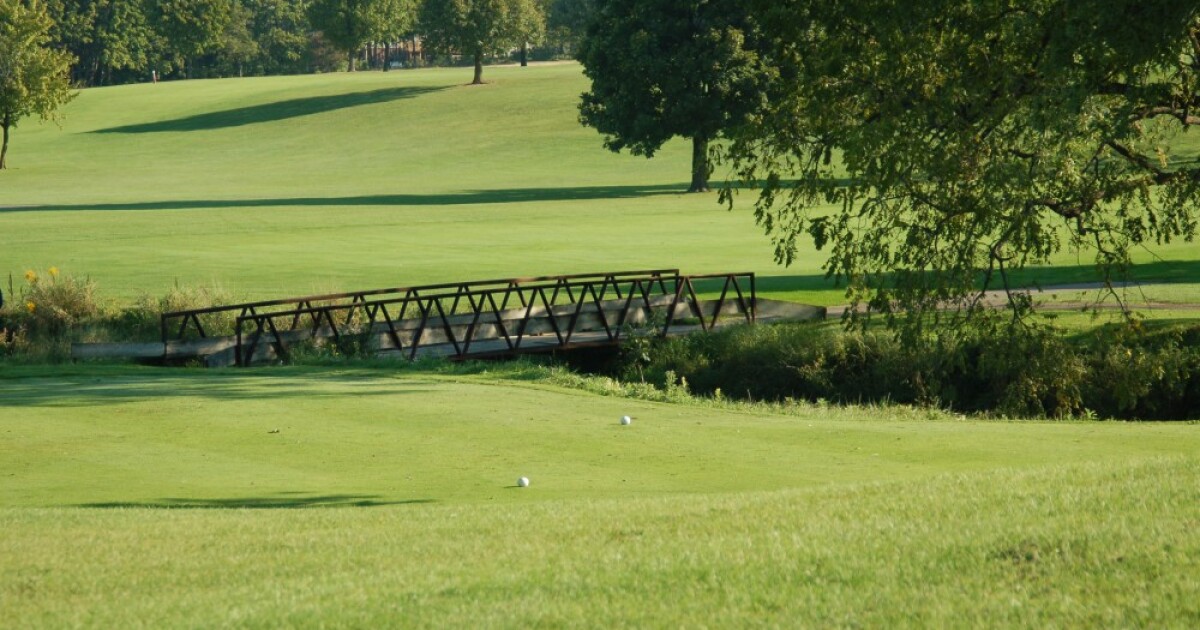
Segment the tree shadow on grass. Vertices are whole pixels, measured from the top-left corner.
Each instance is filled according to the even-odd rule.
[[[226,402],[277,400],[316,401],[314,400],[428,394],[432,391],[428,382],[394,379],[382,379],[377,375],[334,374],[323,372],[300,374],[284,370],[257,370],[243,374],[225,371],[214,371],[201,374],[163,370],[157,373],[128,376],[50,375],[13,379],[0,379],[0,410],[33,407],[77,408],[176,398],[194,398],[207,401]]]
[[[302,197],[286,198],[170,200],[124,203],[75,204],[67,205],[0,207],[0,214],[10,212],[78,211],[120,211],[143,210],[155,211],[242,208],[289,207],[424,206],[440,206],[613,199],[628,199],[658,195],[681,194],[687,189],[685,183],[641,186],[597,186],[471,190],[447,193],[417,194],[390,194],[337,197]]]
[[[425,94],[445,89],[445,87],[428,87],[411,86],[387,88],[353,93],[300,98],[195,115],[176,119],[99,129],[92,133],[130,133],[183,132],[221,129],[282,120],[364,105],[383,103],[412,98]]]
[[[299,492],[284,492],[272,496],[213,499],[179,498],[163,498],[155,501],[137,502],[105,502],[76,504],[69,507],[111,509],[139,508],[154,509],[283,509],[362,507],[375,507],[434,503],[433,499],[416,499],[393,501],[380,500],[380,495],[361,495],[341,494],[315,495]]]

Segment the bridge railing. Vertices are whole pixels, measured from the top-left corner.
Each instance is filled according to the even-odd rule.
[[[453,292],[461,297],[483,288],[516,288],[525,285],[551,283],[564,286],[578,280],[597,281],[610,284],[624,278],[678,276],[678,269],[654,269],[646,270],[498,279],[422,285],[325,294],[214,306],[203,308],[165,312],[160,317],[161,342],[183,341],[190,337],[207,338],[213,325],[223,318],[243,318],[280,312],[295,313],[308,312],[320,306],[339,306],[350,312],[373,300],[386,299],[390,296],[400,298],[434,292]],[[290,330],[297,330],[302,323],[298,317],[286,327]],[[456,300],[453,305],[454,311],[460,307],[461,302]]]
[[[236,365],[248,365],[265,341],[280,358],[288,359],[290,343],[302,338],[318,336],[329,337],[338,345],[345,335],[365,331],[381,334],[381,349],[406,353],[411,360],[422,346],[443,344],[452,358],[522,352],[522,344],[536,334],[543,341],[550,339],[550,348],[565,348],[580,344],[575,342],[576,334],[603,332],[598,341],[593,334],[587,344],[618,342],[635,313],[651,313],[657,308],[667,308],[660,332],[664,336],[681,327],[698,325],[703,331],[711,330],[729,310],[751,323],[755,321],[756,286],[754,273],[691,275],[665,274],[664,270],[548,277],[544,281],[433,285],[408,289],[399,295],[330,304],[297,304],[291,309],[245,311],[236,318]],[[499,348],[473,351],[473,345],[481,341],[502,342]],[[700,295],[719,295],[715,301],[701,302]],[[300,322],[306,322],[306,334],[298,335]]]

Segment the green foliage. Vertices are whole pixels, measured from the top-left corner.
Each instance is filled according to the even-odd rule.
[[[150,3],[139,0],[50,0],[47,4],[54,22],[53,40],[78,58],[71,75],[77,84],[92,85],[148,81],[154,69],[163,77],[189,62],[191,77],[285,74],[331,69],[322,49],[322,40],[313,36],[307,15],[308,0],[230,0],[213,4],[180,3],[172,4]],[[375,4],[397,4],[402,0],[381,0]],[[185,40],[178,45],[172,42],[181,35]]]
[[[1120,279],[1129,268],[1132,250],[1193,237],[1200,205],[1200,163],[1177,148],[1189,128],[1200,121],[1200,20],[1195,3],[1172,0],[1040,0],[1014,5],[1006,0],[938,0],[899,7],[893,0],[853,0],[835,5],[754,1],[766,57],[784,79],[773,84],[767,107],[740,131],[729,151],[742,184],[760,189],[755,216],[774,241],[777,260],[790,264],[807,235],[826,254],[825,273],[848,284],[848,297],[899,324],[918,329],[944,321],[941,309],[955,305],[948,318],[975,313],[980,290],[1010,285],[1012,271],[1046,263],[1060,253],[1091,252],[1104,280]],[[1020,316],[1029,311],[1027,301],[1014,292],[1009,306]]]
[[[418,8],[418,0],[375,0],[372,6],[373,22],[374,26],[371,39],[378,42],[394,42],[398,41],[411,32],[415,24]]]
[[[554,47],[559,54],[575,54],[586,33],[587,26],[596,8],[596,0],[543,0],[543,10],[546,16],[546,42]]]
[[[313,0],[308,8],[308,17],[313,27],[321,32],[323,37],[343,52],[348,62],[348,69],[353,72],[356,67],[356,52],[380,30],[380,7],[385,6],[391,7],[396,4],[388,0]]]
[[[1200,327],[1173,328],[1150,335],[1133,328],[1102,328],[1080,340],[1070,341],[1057,332],[1037,329],[976,328],[947,332],[907,345],[885,331],[835,331],[826,326],[804,325],[743,327],[659,342],[650,352],[643,368],[647,380],[664,388],[681,376],[699,394],[728,396],[743,400],[799,400],[847,403],[892,403],[925,405],[963,412],[978,412],[1020,417],[1070,417],[1090,414],[1108,418],[1165,419],[1197,418],[1200,408]]]
[[[652,156],[668,139],[677,136],[693,139],[692,191],[707,190],[709,172],[707,144],[732,126],[742,124],[750,113],[763,106],[763,88],[768,77],[755,50],[756,33],[751,19],[737,0],[597,0],[577,56],[592,84],[580,103],[581,122],[605,134],[604,146],[616,152],[627,148],[636,155]]]
[[[219,50],[223,44],[222,37],[227,37],[231,21],[235,18],[234,0],[158,0],[149,4],[149,17],[157,33],[163,38],[166,49],[178,58],[186,73],[190,78],[194,60],[202,54]]]
[[[234,70],[237,76],[244,76],[246,65],[259,56],[260,52],[252,30],[253,15],[245,5],[239,2],[231,3],[230,17],[218,39],[217,52],[220,59]]]
[[[473,60],[475,67],[474,84],[482,83],[482,61],[485,55],[503,54],[539,37],[544,29],[544,16],[539,5],[533,0],[425,0],[421,8],[418,29],[423,38],[423,44],[428,51],[443,54],[460,54]]]
[[[49,0],[46,5],[54,22],[53,39],[77,58],[72,70],[73,80],[77,83],[93,85],[107,84],[131,74],[144,81],[160,53],[158,38],[147,20],[144,0]]]
[[[251,14],[250,29],[258,54],[251,63],[252,74],[266,74],[297,73],[315,69],[310,62],[310,25],[307,14],[308,1],[282,0],[243,0],[243,4]]]
[[[0,148],[0,170],[5,169],[10,132],[23,118],[36,114],[43,120],[53,120],[59,109],[73,98],[69,83],[69,68],[73,57],[68,53],[52,49],[49,45],[52,22],[44,6],[40,2],[27,3],[23,0],[0,0],[0,130],[4,136]]]
[[[1129,418],[1173,418],[1196,417],[1200,396],[1200,325],[1174,326],[1148,331],[1136,325],[1113,330],[1105,329],[1093,333],[1088,340],[1092,351],[1087,355],[1089,378],[1084,382],[1085,397],[1088,407],[1114,417]]]

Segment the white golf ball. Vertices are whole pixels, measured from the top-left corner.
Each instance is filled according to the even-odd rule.
[[[620,422],[621,425],[630,425],[632,421],[631,417],[627,415],[625,415],[621,417]]]
[[[520,477],[517,481],[518,486],[523,488],[529,486],[529,479],[526,477]]]

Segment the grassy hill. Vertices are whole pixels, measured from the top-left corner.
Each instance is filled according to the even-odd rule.
[[[999,626],[1194,627],[1200,623],[1199,447],[1195,424],[983,421],[912,409],[740,406],[682,399],[670,404],[580,392],[578,379],[525,365],[430,369],[301,367],[238,371],[197,371],[97,365],[5,366],[0,373],[0,627],[347,626]],[[668,266],[699,272],[757,270],[768,293],[819,303],[842,299],[819,278],[819,256],[807,251],[793,269],[778,269],[747,207],[725,212],[711,195],[684,195],[689,148],[673,143],[653,160],[608,153],[575,119],[575,99],[585,86],[577,65],[488,69],[492,84],[468,88],[463,69],[167,83],[86,90],[69,107],[62,128],[26,122],[14,138],[11,170],[0,174],[0,274],[53,266],[98,280],[102,293],[126,299],[179,284],[216,284],[252,297],[479,277]],[[1148,269],[1156,279],[1194,279],[1194,245],[1168,246]],[[1065,257],[1045,281],[1088,277],[1088,264]],[[613,394],[613,383],[592,380],[584,385]],[[512,487],[519,474],[533,479],[527,490]]]
[[[55,266],[96,279],[106,293],[128,298],[141,291],[160,292],[172,284],[219,284],[237,293],[258,296],[486,277],[674,266],[697,272],[752,269],[773,274],[791,274],[773,266],[769,246],[747,212],[726,212],[712,195],[684,195],[690,167],[688,146],[675,142],[653,160],[606,152],[598,134],[577,124],[576,101],[586,84],[576,64],[490,69],[491,85],[466,86],[460,69],[166,83],[85,90],[67,109],[62,127],[25,123],[14,139],[11,170],[3,175],[4,205],[38,207],[0,212],[0,273]],[[813,258],[801,273],[812,274],[817,266]]]
[[[770,244],[753,221],[747,194],[732,213],[718,205],[715,195],[683,195],[689,172],[690,148],[677,140],[652,160],[604,151],[599,134],[578,124],[576,102],[587,81],[574,63],[488,69],[491,85],[467,86],[461,69],[174,82],[88,89],[66,108],[62,126],[25,121],[14,136],[10,170],[0,174],[0,276],[53,266],[97,280],[103,294],[127,301],[142,292],[159,295],[172,285],[219,285],[239,296],[257,298],[448,280],[676,266],[691,272],[754,271],[769,277],[759,284],[770,295],[821,304],[841,303],[843,295],[820,277],[821,254],[805,248],[791,269],[773,263]],[[1138,254],[1148,263],[1145,278],[1178,282],[1195,278],[1196,246],[1184,243]],[[1061,268],[1029,275],[1048,283],[1093,279],[1089,258],[1066,253],[1060,257]]]

